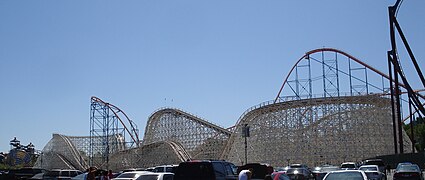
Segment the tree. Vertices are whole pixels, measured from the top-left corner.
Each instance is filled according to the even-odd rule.
[[[416,118],[416,119],[413,123],[413,127],[414,139],[413,143],[415,143],[415,145],[416,149],[420,152],[423,152],[425,149],[425,118]],[[405,124],[404,127],[404,129],[410,137],[412,137],[411,135],[410,124]]]

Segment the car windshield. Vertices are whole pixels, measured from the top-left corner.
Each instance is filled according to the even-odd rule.
[[[348,172],[341,172],[329,173],[326,178],[326,180],[342,180],[340,179],[349,180],[363,180],[363,177],[361,173],[359,172],[350,172],[346,171]]]
[[[157,180],[159,176],[160,175],[154,174],[151,174],[147,175],[143,175],[138,177],[137,180]]]
[[[360,167],[359,170],[366,171],[378,171],[378,168],[376,167],[371,167],[373,166],[369,167]]]
[[[418,166],[414,165],[402,165],[404,166],[399,166],[396,171],[409,171],[407,172],[416,171],[420,171]]]

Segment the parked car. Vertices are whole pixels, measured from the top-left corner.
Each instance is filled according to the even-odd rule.
[[[360,170],[364,171],[367,176],[369,180],[384,180],[386,179],[386,175],[383,173],[379,171],[379,167],[376,165],[363,165],[359,167],[359,171]]]
[[[251,178],[253,180],[259,179],[264,180],[267,175],[270,175],[274,172],[273,167],[267,164],[259,163],[249,163],[242,166],[238,167],[237,174],[239,174],[241,170],[252,169],[253,171]]]
[[[286,174],[286,172],[289,168],[289,166],[284,166],[286,167],[275,167],[274,170],[276,172],[285,172]]]
[[[35,168],[22,168],[18,169],[12,170],[9,171],[7,176],[8,178],[19,179],[29,179],[33,177],[34,175],[47,172],[45,169]]]
[[[286,171],[276,171],[278,172],[273,172],[271,175],[272,179],[275,180],[290,180],[290,178],[286,173]]]
[[[286,173],[290,178],[291,179],[314,179],[314,177],[312,173],[309,169],[305,168],[289,168]]]
[[[138,180],[173,180],[174,175],[173,173],[165,172],[161,172],[159,173],[148,173],[140,175],[137,179]]]
[[[174,180],[237,180],[236,167],[234,164],[226,161],[214,160],[193,160],[180,163],[174,174]]]
[[[385,174],[386,174],[386,166],[382,159],[368,159],[364,161],[363,165],[377,165],[379,167],[379,171]]]
[[[47,172],[43,175],[43,179],[45,180],[49,180],[66,179],[71,179],[71,178],[83,173],[84,172],[78,171],[80,170],[66,169],[54,169]]]
[[[149,171],[131,171],[129,172],[125,172],[119,175],[115,178],[113,179],[116,180],[136,180],[140,175],[148,173],[153,173]]]
[[[328,166],[324,166],[320,168],[321,169],[316,172],[313,172],[313,173],[315,180],[322,180],[325,176],[328,173],[334,171],[340,170],[340,167],[338,166],[334,166],[326,165]]]
[[[342,170],[357,170],[358,168],[358,167],[357,163],[353,162],[345,162],[341,164],[340,167]]]
[[[366,175],[363,171],[359,170],[339,170],[337,171],[332,171],[328,173],[327,174],[324,178],[324,180],[368,180],[368,179]]]
[[[394,174],[393,176],[393,180],[401,180],[405,179],[414,180],[423,180],[423,175],[421,170],[417,164],[412,164],[408,165],[404,165],[400,166],[396,169]]]

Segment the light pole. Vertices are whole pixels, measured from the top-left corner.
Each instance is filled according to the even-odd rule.
[[[251,136],[250,135],[249,132],[249,128],[248,124],[244,124],[244,125],[242,129],[242,135],[244,138],[244,142],[245,158],[245,164],[249,163],[247,161],[247,137]]]

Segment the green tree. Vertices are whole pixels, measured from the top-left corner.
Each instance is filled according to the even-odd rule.
[[[425,119],[423,118],[417,118],[413,123],[413,129],[415,146],[418,151],[423,152],[425,148]],[[404,129],[410,137],[412,137],[411,135],[410,124],[405,124],[404,127]]]

